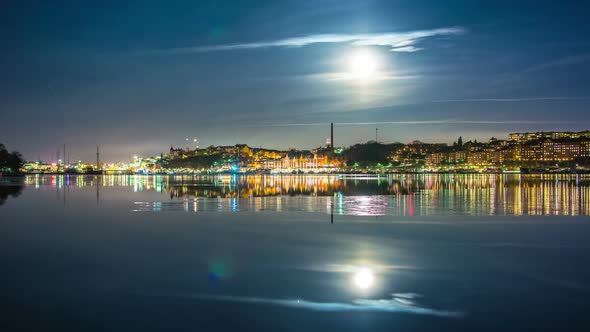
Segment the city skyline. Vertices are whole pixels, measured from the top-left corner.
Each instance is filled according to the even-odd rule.
[[[186,137],[197,137],[201,146],[245,144],[274,149],[300,148],[309,149],[326,144],[329,123],[335,123],[337,146],[346,146],[374,139],[376,126],[381,141],[406,143],[412,140],[452,143],[459,135],[466,140],[506,137],[510,132],[537,131],[578,131],[590,128],[589,101],[590,45],[579,31],[589,25],[577,3],[557,4],[548,1],[502,2],[452,2],[324,1],[314,3],[253,1],[246,4],[177,2],[170,6],[154,1],[123,5],[116,1],[84,6],[75,1],[59,1],[49,4],[24,1],[8,3],[0,14],[3,38],[0,86],[2,132],[0,140],[12,149],[20,150],[27,160],[50,159],[65,142],[72,159],[94,160],[95,147],[100,144],[104,160],[127,160],[135,154],[149,156],[183,144]]]
[[[460,145],[464,142],[486,143],[495,141],[500,142],[514,142],[514,144],[519,144],[536,141],[541,142],[547,139],[575,138],[590,137],[590,129],[575,131],[544,131],[514,132],[506,134],[504,137],[488,137],[481,140],[468,138],[461,135],[448,142],[443,142],[415,140],[404,142],[378,139],[378,127],[373,133],[374,137],[363,142],[358,142],[347,145],[339,145],[333,134],[335,124],[331,122],[329,135],[326,138],[324,144],[320,144],[311,148],[292,146],[281,148],[276,148],[264,146],[256,146],[243,142],[228,145],[214,144],[207,146],[200,146],[197,137],[187,138],[178,146],[170,145],[169,150],[165,149],[151,154],[141,155],[128,151],[129,159],[125,160],[107,160],[101,159],[100,162],[109,164],[124,163],[132,160],[157,157],[163,155],[171,155],[173,150],[182,152],[191,151],[207,150],[211,148],[246,146],[250,148],[281,152],[292,151],[312,151],[318,149],[330,149],[332,142],[337,142],[333,147],[345,150],[357,145],[376,143],[383,145],[391,145],[400,144],[410,146],[417,144],[436,145],[443,145],[449,147]],[[69,164],[73,165],[77,163],[92,164],[92,161],[99,159],[99,150],[100,146],[97,145],[92,159],[84,160],[70,155],[69,150],[66,150],[66,144],[58,146],[54,154],[46,159],[39,158],[26,160],[31,163],[40,162],[57,165],[62,164]]]
[[[166,153],[162,152],[156,156],[133,156],[132,160],[115,162],[102,160],[97,146],[95,164],[80,160],[71,162],[69,158],[59,160],[59,153],[67,156],[65,144],[52,163],[32,160],[23,164],[19,171],[35,174],[191,174],[284,174],[305,173],[316,174],[339,173],[430,173],[434,172],[459,173],[587,173],[590,169],[590,130],[575,132],[536,132],[510,133],[506,139],[492,137],[485,141],[465,140],[460,136],[452,144],[432,142],[388,143],[380,142],[375,131],[375,140],[347,147],[333,146],[333,125],[330,125],[331,134],[325,145],[309,150],[293,148],[278,150],[240,144],[225,146],[193,147],[171,147]],[[0,145],[3,149],[7,167],[14,169],[14,162],[9,162],[4,146]],[[198,144],[197,138],[187,140],[187,144]]]

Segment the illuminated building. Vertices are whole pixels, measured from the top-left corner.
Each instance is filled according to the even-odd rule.
[[[530,141],[521,146],[521,155],[523,161],[571,161],[577,158],[586,158],[590,157],[590,138],[573,139],[567,138],[563,139],[549,139]]]
[[[439,165],[443,163],[448,161],[449,157],[449,153],[443,152],[436,152],[438,153],[433,153],[427,156],[426,159],[426,163],[430,165]]]
[[[586,130],[587,131],[575,132],[536,132],[516,133],[512,133],[508,135],[508,140],[520,143],[524,143],[529,141],[549,139],[559,140],[560,139],[571,139],[590,138],[590,131]]]

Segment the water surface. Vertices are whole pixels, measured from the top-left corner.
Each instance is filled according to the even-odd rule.
[[[4,330],[109,330],[180,331],[193,330],[320,331],[463,330],[585,330],[590,274],[590,243],[589,212],[590,184],[585,176],[450,175],[399,175],[386,177],[330,176],[247,176],[179,177],[157,176],[33,176],[0,184],[0,305],[0,329]]]

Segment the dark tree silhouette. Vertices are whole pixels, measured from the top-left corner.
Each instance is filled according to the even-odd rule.
[[[18,172],[21,166],[23,165],[24,161],[21,154],[16,151],[10,152],[9,153],[4,144],[0,143],[0,171],[6,171],[14,173]]]
[[[387,158],[391,153],[402,148],[403,144],[398,143],[388,144],[383,144],[372,141],[362,144],[358,144],[351,146],[343,151],[342,158],[351,164],[356,163],[364,165],[373,165],[378,163],[385,164],[389,162]]]

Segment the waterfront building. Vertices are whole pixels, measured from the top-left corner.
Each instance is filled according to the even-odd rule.
[[[531,141],[549,139],[557,140],[564,139],[573,139],[590,138],[590,129],[585,131],[575,132],[534,132],[516,133],[512,133],[508,135],[508,140],[513,141],[519,143],[523,143]]]
[[[572,161],[578,158],[586,158],[590,157],[590,137],[581,137],[583,138],[575,139],[568,138],[554,139],[549,138],[542,140],[536,140],[527,142],[521,146],[521,155],[523,161],[553,161],[557,162],[562,161]]]

